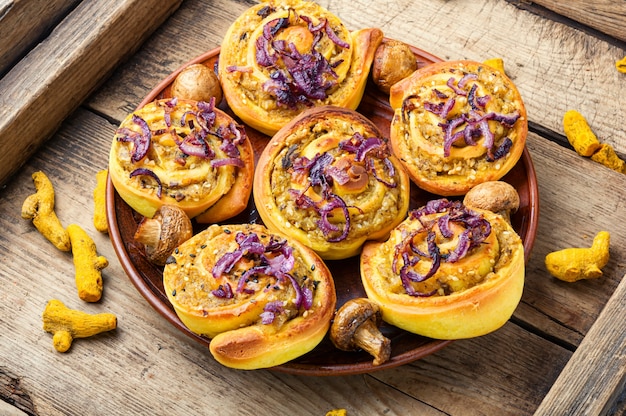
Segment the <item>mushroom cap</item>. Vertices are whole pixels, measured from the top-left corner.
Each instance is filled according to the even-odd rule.
[[[371,73],[372,79],[382,92],[389,93],[392,85],[401,80],[411,75],[418,67],[416,58],[413,52],[409,46],[403,42],[392,39],[383,39],[383,41],[376,50],[372,66]]]
[[[520,204],[520,200],[518,192],[513,186],[506,182],[502,181],[488,181],[477,185],[468,191],[464,198],[463,203],[465,206],[483,209],[498,213],[499,211],[516,212]]]
[[[330,338],[334,345],[339,349],[347,351],[351,351],[359,348],[353,341],[357,329],[367,321],[371,319],[378,328],[382,323],[382,312],[377,304],[366,298],[355,298],[348,301],[337,310],[333,323],[330,330]]]
[[[167,259],[171,254],[175,248],[193,236],[193,230],[191,221],[185,212],[179,207],[172,205],[164,205],[159,208],[151,219],[145,218],[139,225],[135,235],[135,239],[141,239],[137,236],[142,233],[145,227],[159,227],[158,241],[155,239],[149,242],[144,239],[146,253],[150,261],[159,265],[164,265]]]
[[[179,98],[188,99],[198,101],[210,101],[211,97],[215,97],[216,106],[222,101],[223,95],[220,83],[217,76],[213,70],[201,63],[197,63],[188,66],[181,71],[175,79],[171,87],[172,95]]]

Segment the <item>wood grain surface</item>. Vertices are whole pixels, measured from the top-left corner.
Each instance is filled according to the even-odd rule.
[[[582,0],[565,1],[545,0],[539,0],[533,2],[581,24],[589,27],[606,34],[621,41],[626,41],[626,32],[623,26],[623,22],[626,17],[626,5],[625,1],[603,0],[588,1]]]
[[[623,369],[626,368],[626,334],[621,325],[624,319],[624,300],[626,296],[626,275],[621,282],[603,309],[596,322],[591,328],[551,389],[545,397],[536,412],[536,416],[573,413],[578,414],[606,414],[611,411],[611,407],[619,395],[623,393],[626,381],[626,374]],[[599,369],[610,369],[607,371],[600,371],[588,372],[589,367]]]
[[[1,0],[0,5],[0,45],[0,76],[4,75],[19,59],[28,53],[38,41],[45,39],[47,33],[78,4],[79,0],[68,1],[64,0]]]
[[[242,0],[185,0],[165,22],[86,99],[76,98],[81,107],[71,111],[48,141],[29,145],[32,154],[4,184],[0,196],[0,368],[0,398],[12,408],[31,415],[100,414],[169,415],[323,415],[331,409],[345,408],[348,415],[480,415],[587,414],[618,415],[626,413],[624,324],[626,257],[626,177],[573,152],[562,133],[563,112],[574,108],[584,114],[600,140],[613,145],[621,156],[626,156],[626,133],[623,127],[626,75],[615,71],[615,61],[626,56],[618,30],[626,24],[623,2],[581,2],[535,2],[564,18],[552,20],[509,1],[495,0],[476,2],[457,0],[319,1],[352,28],[379,26],[387,36],[399,39],[446,59],[503,57],[507,73],[519,88],[527,106],[531,130],[527,143],[539,182],[540,216],[536,242],[527,267],[524,295],[514,316],[502,329],[483,337],[457,341],[431,356],[397,368],[361,375],[334,377],[301,377],[268,370],[236,371],[218,365],[205,348],[189,340],[154,311],[129,282],[116,258],[108,236],[95,231],[92,221],[95,172],[107,167],[107,156],[115,129],[124,118],[162,78],[200,54],[218,46],[231,21],[254,2]],[[56,211],[63,224],[79,223],[111,264],[103,271],[104,293],[102,301],[90,305],[76,298],[72,255],[55,250],[19,213],[24,199],[34,191],[31,173],[43,169],[56,187]],[[69,353],[55,352],[50,335],[42,330],[41,315],[47,301],[54,298],[88,313],[111,312],[118,316],[117,330],[74,342]],[[600,279],[566,284],[550,276],[543,265],[546,253],[568,247],[588,247],[598,230],[611,232],[611,258]],[[0,135],[0,167],[20,159],[5,135]],[[580,29],[581,25],[604,31],[615,43]],[[45,58],[31,58],[41,69]],[[6,112],[11,121],[23,115]],[[37,75],[45,85],[47,77]]]

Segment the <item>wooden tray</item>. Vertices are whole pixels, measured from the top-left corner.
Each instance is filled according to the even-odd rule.
[[[272,370],[303,375],[339,375],[358,374],[391,368],[416,360],[439,350],[452,341],[435,340],[409,333],[390,325],[384,324],[381,329],[384,335],[391,339],[392,353],[389,361],[379,366],[372,366],[372,356],[364,352],[346,352],[336,349],[327,337],[312,351],[283,365],[273,367]],[[210,339],[193,333],[186,328],[176,315],[164,292],[162,280],[162,269],[150,263],[142,250],[132,239],[141,217],[122,200],[108,179],[107,188],[107,214],[112,244],[123,268],[137,289],[155,310],[186,335],[208,347]],[[538,192],[535,172],[528,150],[525,149],[519,163],[502,179],[514,185],[520,196],[520,208],[511,218],[513,227],[522,238],[527,261],[534,242],[538,220]],[[326,262],[335,277],[338,307],[351,298],[365,296],[359,273],[359,257]],[[376,124],[387,138],[393,113],[388,102],[388,96],[379,91],[370,80],[358,111]],[[213,68],[219,58],[219,47],[206,53],[189,62],[168,76],[139,104],[138,108],[156,99],[169,97],[170,85],[183,68],[194,63],[203,63]],[[250,204],[244,212],[225,223],[262,223],[251,197]],[[255,163],[270,137],[248,127],[246,131],[253,145],[255,153]],[[426,192],[412,185],[410,209],[418,208],[430,200],[441,197]],[[420,67],[442,60],[427,52],[412,47]],[[234,117],[224,100],[218,107]]]

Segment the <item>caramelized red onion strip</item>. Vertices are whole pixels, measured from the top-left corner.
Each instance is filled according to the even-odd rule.
[[[251,73],[254,71],[252,67],[236,65],[231,65],[226,68],[227,72],[234,72]]]
[[[218,126],[216,133],[211,130],[216,120],[215,105],[215,99],[213,96],[208,103],[202,101],[198,102],[198,111],[189,111],[183,114],[181,118],[181,125],[188,123],[190,127],[193,131],[182,140],[176,140],[179,149],[186,155],[191,156],[195,156],[206,159],[211,159],[211,166],[216,167],[231,165],[239,167],[243,167],[244,163],[240,158],[240,153],[237,146],[243,143],[246,137],[242,127],[233,122],[226,126]],[[220,149],[226,153],[229,157],[220,159],[214,159],[216,155],[206,140],[206,135],[211,135],[221,140]],[[200,126],[196,129],[192,119],[188,118],[193,116]]]
[[[307,28],[314,36],[314,41],[310,53],[301,54],[297,49],[295,44],[275,39],[278,32],[290,25],[290,17],[284,17],[271,20],[263,28],[263,34],[256,40],[255,47],[256,60],[259,66],[270,68],[275,67],[280,58],[284,62],[285,70],[275,68],[270,70],[269,79],[261,86],[265,91],[275,96],[278,104],[293,108],[299,103],[309,106],[313,104],[313,100],[324,100],[327,96],[327,91],[335,85],[337,76],[333,69],[333,65],[319,52],[315,48],[321,37],[325,33],[333,43],[343,48],[349,48],[349,44],[340,39],[328,23],[326,19],[322,19],[319,24],[314,25],[311,18],[304,16],[296,17],[307,23]]]
[[[172,127],[171,121],[171,113],[173,109],[174,109],[178,102],[177,96],[165,101],[164,112],[164,120],[168,130]]]
[[[205,139],[207,133],[203,131],[193,131],[181,141],[176,141],[181,152],[189,156],[194,156],[206,159],[215,157],[215,154]]]
[[[220,284],[218,288],[218,289],[212,291],[211,293],[215,296],[219,298],[230,299],[232,299],[234,296],[231,285],[227,282],[223,283],[225,284]]]
[[[454,77],[450,77],[447,82],[446,85],[450,88],[458,95],[462,96],[466,96],[467,95],[467,91],[466,91],[459,86],[455,84],[455,79]]]
[[[296,205],[301,209],[313,209],[321,217],[316,223],[329,242],[343,241],[349,234],[351,223],[348,207],[341,197],[330,191],[333,181],[337,181],[340,184],[344,184],[350,179],[346,173],[332,165],[334,158],[330,153],[317,154],[312,160],[303,156],[287,160],[287,165],[284,159],[283,164],[294,169],[294,171],[306,174],[309,179],[309,186],[300,192],[291,188],[290,193],[295,199]],[[391,188],[396,187],[396,183],[382,179],[378,173],[372,158],[378,158],[382,160],[390,178],[394,178],[395,170],[389,158],[390,152],[385,142],[379,138],[371,137],[366,139],[359,133],[355,133],[352,138],[341,141],[338,146],[342,150],[355,155],[354,162],[363,162],[367,172],[373,175],[378,181]],[[333,232],[339,232],[340,228],[328,221],[333,211],[339,207],[344,218],[344,226],[339,236],[329,237]],[[304,194],[311,187],[319,187],[318,192],[322,197],[322,201],[316,202]]]
[[[424,228],[414,231],[408,235],[395,247],[392,268],[393,272],[399,275],[407,294],[411,296],[433,296],[437,291],[425,293],[415,290],[411,283],[424,281],[432,277],[438,270],[442,262],[453,263],[458,261],[467,255],[475,247],[479,246],[491,234],[491,225],[482,215],[466,207],[459,201],[449,201],[445,199],[430,200],[426,205],[409,213],[409,218],[420,221]],[[454,238],[454,234],[450,228],[450,222],[454,222],[465,228],[458,236],[457,245],[445,253],[440,252],[434,228],[436,224],[443,238],[447,239]],[[428,233],[426,237],[428,252],[422,251],[414,245],[414,238],[424,232]],[[415,271],[414,267],[422,258],[431,260],[431,266],[426,274],[421,274]],[[433,220],[424,218],[433,214],[444,214]],[[404,264],[398,269],[400,258]]]
[[[395,176],[395,169],[389,158],[391,153],[385,141],[376,137],[370,137],[366,139],[363,135],[357,132],[351,139],[342,140],[339,144],[339,148],[349,153],[355,154],[355,162],[360,162],[365,161],[366,170],[376,178],[380,182],[390,188],[394,188],[398,185],[390,180],[386,181],[379,176],[372,158],[381,159],[388,172],[389,177],[392,178]],[[370,152],[372,154],[370,158],[366,158]]]
[[[127,128],[119,128],[116,133],[120,136],[116,140],[123,142],[133,142],[133,147],[131,151],[131,161],[137,163],[146,156],[150,146],[152,135],[151,131],[146,121],[142,118],[134,114],[133,114],[132,119],[133,123],[139,126],[141,134]]]
[[[162,193],[162,185],[161,181],[157,175],[151,170],[146,168],[137,168],[130,173],[129,177],[142,176],[148,176],[154,179],[157,184],[157,191],[156,196],[161,199]]]
[[[509,128],[513,126],[519,118],[519,111],[508,114],[502,114],[493,112],[483,113],[486,104],[492,98],[488,95],[476,96],[477,85],[473,82],[468,92],[464,89],[471,80],[477,79],[477,74],[465,74],[455,86],[455,77],[450,77],[446,83],[457,95],[466,96],[469,104],[472,109],[469,114],[463,114],[451,120],[447,120],[448,115],[455,104],[455,99],[451,98],[437,90],[434,90],[437,97],[443,101],[437,103],[423,102],[424,109],[446,120],[439,124],[444,134],[443,144],[444,156],[449,158],[452,144],[462,138],[467,145],[476,145],[475,138],[484,137],[483,145],[487,150],[486,159],[491,162],[503,157],[507,154],[512,144],[511,139],[505,138],[494,152],[495,140],[494,133],[490,130],[488,120],[494,120]],[[403,120],[407,120],[404,114],[416,108],[410,101],[413,97],[407,97],[402,107],[403,113]],[[455,131],[464,124],[462,129]]]
[[[229,273],[238,262],[243,259],[251,260],[256,265],[247,269],[239,278],[236,292],[241,293],[254,294],[253,290],[245,288],[247,283],[254,275],[261,274],[274,277],[280,282],[289,281],[295,291],[295,298],[294,302],[297,308],[311,309],[313,296],[311,290],[305,286],[300,286],[296,279],[290,273],[296,263],[293,254],[293,249],[285,240],[279,241],[272,237],[267,245],[263,244],[255,233],[246,234],[242,232],[238,232],[234,239],[238,244],[238,248],[233,251],[225,253],[217,260],[211,272],[214,278],[220,278],[224,273]],[[265,312],[271,312],[261,316],[263,323],[272,323],[277,309],[272,306],[266,306]],[[228,297],[228,289],[221,284],[217,291],[213,291],[213,295],[220,297]]]
[[[459,81],[458,84],[457,84],[459,88],[465,88],[466,84],[471,80],[475,80],[479,77],[476,74],[472,73],[467,73],[469,74],[465,74]]]
[[[284,307],[282,301],[273,301],[267,303],[264,308],[264,312],[260,314],[263,324],[272,324],[276,316],[284,312]]]
[[[241,159],[237,158],[223,158],[221,159],[215,159],[210,162],[210,165],[213,167],[232,166],[244,168],[244,163]]]

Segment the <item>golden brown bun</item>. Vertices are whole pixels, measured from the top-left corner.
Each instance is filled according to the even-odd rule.
[[[480,336],[500,328],[512,315],[521,298],[524,282],[524,254],[521,240],[510,226],[500,215],[487,211],[473,209],[474,215],[481,216],[490,224],[491,232],[483,241],[455,262],[442,259],[438,270],[431,276],[420,282],[411,281],[416,275],[427,276],[433,262],[428,258],[417,254],[411,248],[411,242],[422,254],[429,253],[427,242],[429,229],[435,233],[437,246],[441,254],[445,255],[459,245],[463,231],[472,227],[455,222],[450,222],[449,229],[454,233],[452,237],[444,238],[438,226],[425,228],[415,215],[416,211],[411,211],[408,218],[392,232],[389,240],[382,242],[370,242],[365,245],[361,257],[361,273],[363,285],[369,298],[380,305],[386,322],[413,333],[436,339],[458,339]],[[421,216],[422,223],[427,224],[452,211],[442,210],[435,214]]]
[[[390,103],[394,113],[390,136],[393,150],[401,159],[413,181],[421,188],[432,193],[445,196],[462,195],[478,183],[500,179],[514,166],[522,155],[528,130],[526,110],[518,90],[511,80],[502,72],[477,62],[469,61],[451,61],[431,64],[417,70],[409,77],[392,86],[390,93]]]
[[[270,136],[303,110],[312,106],[333,105],[356,109],[363,95],[376,48],[382,42],[383,34],[379,29],[371,28],[349,32],[338,18],[314,2],[295,0],[282,0],[261,3],[250,8],[234,21],[227,32],[221,46],[218,72],[224,95],[231,109],[248,125]],[[309,80],[298,85],[294,80],[293,73],[302,75]],[[298,55],[303,56],[306,63],[306,74],[297,70],[304,67]],[[280,58],[276,48],[290,55],[289,59]],[[259,48],[267,51],[268,59],[258,53]],[[321,74],[320,83],[311,73]],[[293,53],[290,44],[296,45],[297,53]],[[299,85],[308,85],[303,91]],[[270,34],[272,26],[276,33]],[[259,47],[260,42],[268,47]],[[292,91],[285,95],[283,91]]]
[[[273,137],[259,157],[255,174],[253,194],[257,209],[267,228],[286,234],[313,249],[324,259],[342,259],[358,254],[364,242],[369,239],[384,238],[392,228],[404,219],[409,205],[410,180],[396,158],[392,156],[388,144],[374,124],[353,110],[330,106],[324,106],[305,111],[285,126]],[[372,142],[378,143],[358,161],[356,148]],[[335,226],[335,230],[323,229],[324,224]],[[329,212],[328,221],[324,220],[325,209]]]
[[[160,206],[168,204],[181,207],[191,219],[195,217],[198,222],[218,222],[234,216],[246,208],[251,192],[254,170],[254,156],[252,147],[243,127],[236,124],[230,116],[208,103],[177,99],[161,99],[150,103],[127,116],[116,132],[111,148],[109,160],[109,175],[116,190],[128,205],[143,216],[151,218]],[[229,150],[222,145],[227,142],[234,144]],[[206,116],[215,120],[204,122],[200,119]]]
[[[164,289],[179,318],[192,332],[211,337],[210,350],[216,360],[226,366],[241,369],[265,368],[285,363],[313,349],[326,335],[336,304],[336,295],[333,279],[327,267],[313,251],[281,234],[272,233],[261,225],[212,225],[178,247],[164,268],[163,277]],[[238,250],[244,250],[242,256],[225,265],[224,261],[234,257]],[[271,269],[261,269],[268,264],[268,259],[277,261]],[[283,244],[281,249],[270,249],[271,242]],[[247,270],[251,275],[241,278]],[[291,258],[294,267],[288,267]],[[258,252],[259,243],[263,249]]]

